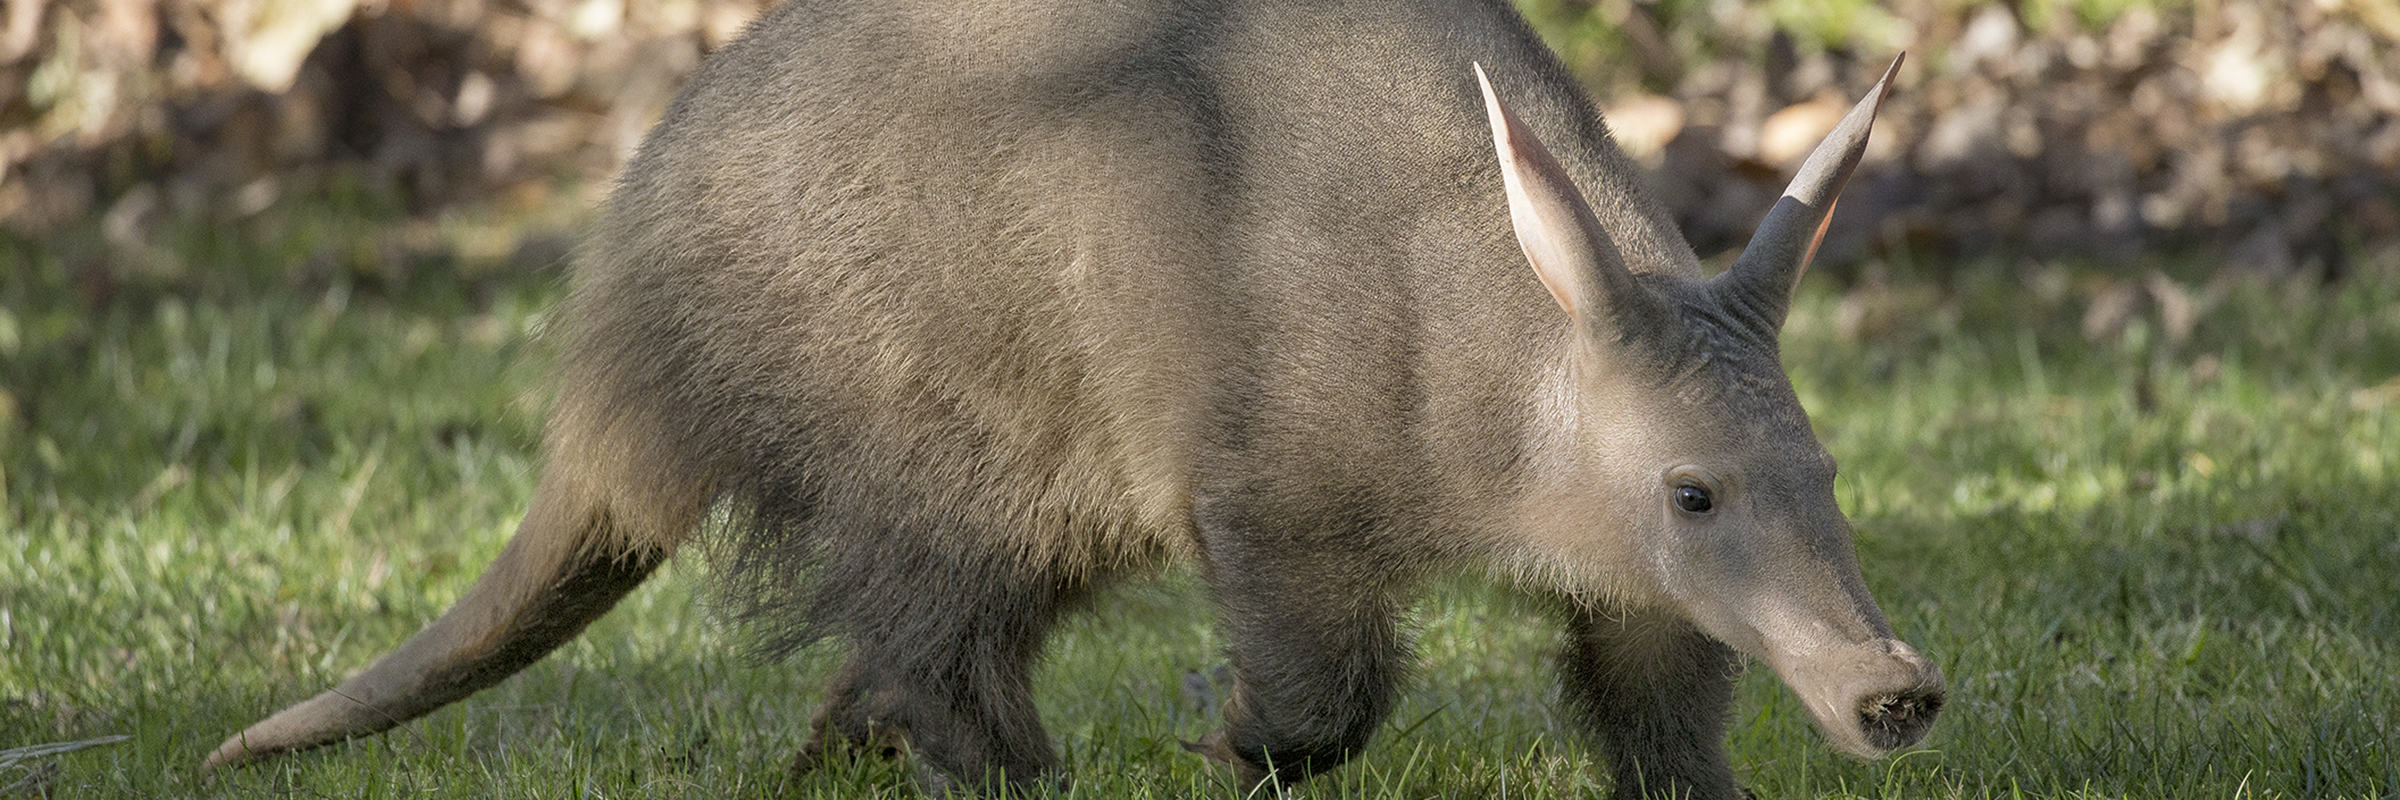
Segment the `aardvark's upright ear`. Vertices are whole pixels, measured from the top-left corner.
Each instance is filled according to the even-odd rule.
[[[1575,188],[1566,171],[1520,119],[1503,105],[1480,64],[1473,66],[1487,110],[1516,238],[1539,279],[1560,306],[1581,321],[1604,321],[1645,330],[1650,318],[1663,312],[1657,299],[1636,282],[1584,196]]]
[[[1875,115],[1905,54],[1894,60],[1887,71],[1806,160],[1791,184],[1763,221],[1734,265],[1714,282],[1729,306],[1743,311],[1761,331],[1771,336],[1780,326],[1788,310],[1791,293],[1821,241],[1839,194],[1858,164],[1868,142]]]

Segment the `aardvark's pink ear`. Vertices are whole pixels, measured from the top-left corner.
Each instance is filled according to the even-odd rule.
[[[1561,307],[1582,320],[1598,319],[1602,310],[1608,320],[1626,324],[1625,316],[1656,314],[1656,299],[1636,283],[1581,192],[1573,184],[1567,172],[1523,122],[1502,103],[1480,63],[1473,67],[1483,95],[1502,174],[1505,191],[1516,238],[1537,276]]]
[[[1863,156],[1879,104],[1888,92],[1894,76],[1905,57],[1904,53],[1842,120],[1805,162],[1788,188],[1768,214],[1735,264],[1716,281],[1723,296],[1749,311],[1768,332],[1778,329],[1788,309],[1791,292],[1819,246],[1839,195]]]

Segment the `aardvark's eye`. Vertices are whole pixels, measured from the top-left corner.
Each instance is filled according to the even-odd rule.
[[[1707,514],[1713,509],[1713,498],[1707,489],[1696,485],[1687,484],[1676,487],[1673,491],[1674,504],[1682,511],[1693,514]]]

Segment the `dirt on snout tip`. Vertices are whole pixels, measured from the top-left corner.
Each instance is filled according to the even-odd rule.
[[[1878,749],[1886,751],[1910,746],[1922,739],[1938,715],[1945,700],[1944,694],[1938,690],[1875,694],[1861,700],[1858,710],[1860,727],[1869,744]]]

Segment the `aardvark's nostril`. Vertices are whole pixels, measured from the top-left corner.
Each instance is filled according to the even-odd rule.
[[[1902,692],[1873,694],[1861,699],[1858,709],[1860,728],[1871,745],[1879,749],[1888,750],[1908,746],[1920,740],[1930,727],[1943,705],[1945,695],[1939,690],[1916,689]]]

